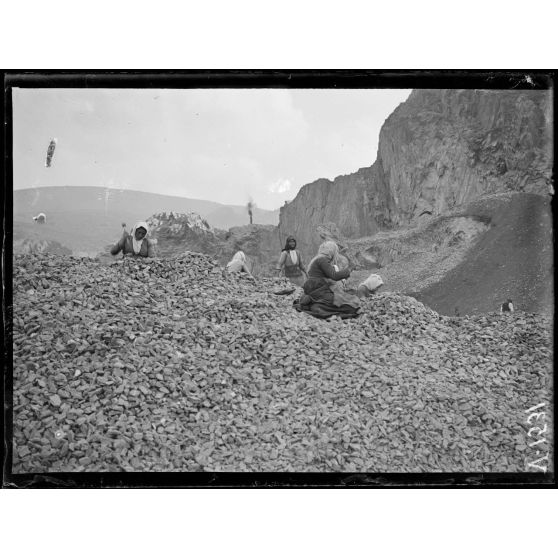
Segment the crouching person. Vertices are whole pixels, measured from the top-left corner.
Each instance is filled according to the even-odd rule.
[[[379,275],[375,274],[371,274],[366,280],[359,284],[357,291],[357,296],[361,299],[368,297],[379,290],[384,284],[383,280]]]
[[[243,251],[237,251],[234,255],[231,261],[230,260],[226,267],[227,272],[232,273],[244,273],[248,275],[248,277],[253,277],[249,269],[246,256]]]
[[[147,237],[148,231],[148,224],[144,221],[138,221],[129,235],[125,230],[119,242],[113,246],[110,251],[113,256],[122,252],[124,256],[140,257],[151,258],[155,257],[155,246],[153,241]]]

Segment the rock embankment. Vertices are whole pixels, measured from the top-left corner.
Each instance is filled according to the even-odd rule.
[[[171,259],[148,262],[128,259],[108,266],[94,260],[42,255],[16,256],[14,261],[13,334],[13,473],[69,471],[322,471],[396,472],[413,471],[527,471],[538,450],[550,451],[547,441],[531,449],[525,410],[542,402],[550,408],[552,364],[551,323],[535,314],[492,315],[458,319],[442,317],[411,298],[394,294],[379,295],[364,302],[362,316],[355,320],[323,322],[291,309],[292,298],[272,295],[285,285],[278,279],[250,279],[224,275],[222,268],[205,255],[186,253]]]

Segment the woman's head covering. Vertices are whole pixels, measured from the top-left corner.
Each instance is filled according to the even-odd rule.
[[[320,246],[318,250],[318,255],[322,255],[327,257],[335,263],[337,259],[338,252],[338,248],[337,244],[333,241],[324,241]]]
[[[231,269],[231,265],[234,268],[238,267],[238,265],[247,263],[247,259],[246,256],[243,251],[237,251],[234,255],[231,261],[229,261],[226,267],[228,271],[229,270]]]
[[[284,251],[288,251],[293,250],[289,247],[289,243],[291,240],[294,241],[295,245],[293,249],[296,249],[296,239],[292,236],[288,236],[285,242],[285,246],[283,250]]]
[[[239,261],[243,263],[246,263],[246,256],[244,252],[242,251],[237,251],[234,255],[231,261]]]
[[[138,221],[131,230],[131,234],[134,254],[138,254],[140,252],[143,241],[147,235],[149,231],[148,224],[144,221]],[[138,228],[144,228],[146,232],[144,238],[138,241],[135,237],[135,233]]]
[[[338,248],[337,244],[333,241],[325,241],[319,246],[318,253],[311,261],[308,267],[309,268],[315,260],[325,255],[333,266],[338,264],[337,258],[338,254]]]

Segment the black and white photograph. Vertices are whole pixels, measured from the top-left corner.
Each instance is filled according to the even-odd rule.
[[[162,473],[218,475],[257,474],[336,474],[361,479],[400,474],[419,476],[504,474],[537,475],[543,482],[554,474],[553,389],[554,252],[553,234],[554,90],[548,73],[511,73],[505,84],[495,74],[463,74],[453,81],[427,73],[362,74],[246,71],[234,73],[181,74],[182,80],[105,75],[7,76],[5,87],[9,124],[11,231],[4,252],[11,261],[10,348],[12,352],[8,473],[12,476],[94,474]]]

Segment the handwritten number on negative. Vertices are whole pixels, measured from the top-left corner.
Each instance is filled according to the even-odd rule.
[[[540,429],[542,428],[536,426],[529,429],[528,434],[529,437],[532,437],[532,432],[536,430],[538,431],[538,434],[535,435],[538,436],[543,433],[547,431],[547,426],[545,423],[544,428]]]
[[[533,413],[528,417],[526,422],[529,424],[532,424],[531,420],[533,416],[534,417],[536,418],[533,420],[538,420],[540,416],[544,417],[545,416],[545,412],[541,412],[539,413]]]
[[[549,455],[547,452],[547,455],[540,458],[532,462],[528,463],[528,466],[539,469],[546,474],[547,470],[547,466],[542,466],[538,465],[538,463],[544,460],[548,459]]]
[[[529,444],[529,447],[533,447],[539,444],[546,442],[546,440],[545,438],[541,438],[541,439],[536,441]]]
[[[546,405],[546,403],[539,403],[539,404],[532,407],[526,410],[526,413],[529,413],[536,410],[537,409]]]

